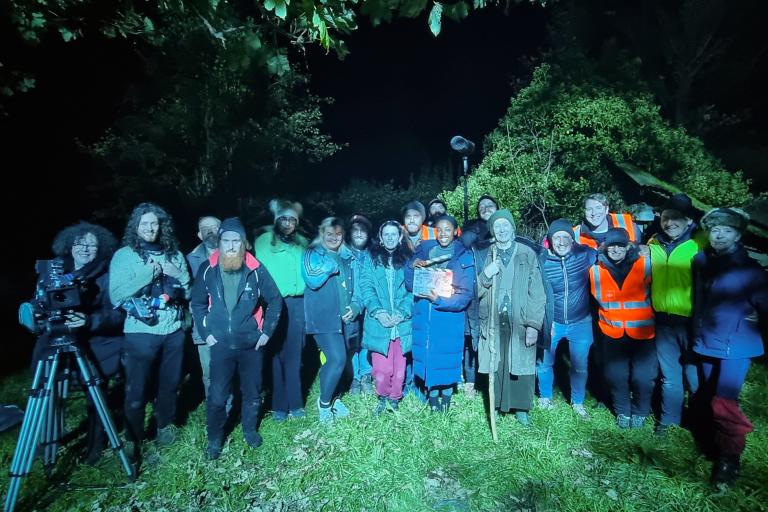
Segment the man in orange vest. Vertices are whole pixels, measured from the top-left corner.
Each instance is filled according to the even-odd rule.
[[[424,205],[416,199],[405,204],[401,210],[403,221],[403,225],[407,232],[414,250],[424,240],[429,240],[436,239],[436,230],[424,224],[426,217],[426,213]]]
[[[655,320],[651,300],[651,259],[641,255],[624,228],[611,228],[605,233],[604,242],[599,250],[598,261],[592,268],[590,274],[591,293],[598,302],[598,325],[603,337],[604,364],[604,374],[610,390],[619,428],[641,428],[650,411],[651,399],[658,368],[655,346]]]
[[[642,234],[639,228],[633,220],[631,214],[624,214],[610,213],[608,199],[604,194],[594,193],[586,197],[584,206],[585,210],[584,219],[582,223],[574,227],[575,239],[577,243],[597,249],[604,241],[606,234],[610,228],[622,228],[627,231],[630,241],[636,244],[640,242]]]

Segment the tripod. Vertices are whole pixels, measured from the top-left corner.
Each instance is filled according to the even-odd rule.
[[[18,497],[22,478],[30,473],[34,459],[40,447],[45,468],[50,468],[55,464],[58,447],[62,436],[64,424],[63,405],[68,393],[71,361],[73,356],[77,363],[82,381],[85,385],[112,448],[118,455],[130,481],[135,480],[136,472],[126,455],[109,412],[102,392],[98,385],[100,380],[93,375],[89,363],[73,340],[69,336],[55,339],[55,352],[37,363],[22,425],[10,469],[10,480],[4,508],[6,512],[13,511]]]

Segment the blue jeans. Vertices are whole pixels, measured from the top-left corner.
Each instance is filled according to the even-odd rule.
[[[688,330],[688,325],[669,325],[662,323],[656,323],[656,348],[662,380],[661,389],[661,416],[660,423],[666,425],[679,425],[681,421],[685,392],[684,385],[684,378],[692,395],[698,388],[698,376],[696,367],[692,362]]]
[[[557,348],[561,340],[568,340],[571,368],[570,372],[571,404],[583,404],[585,397],[588,372],[588,356],[593,341],[592,320],[590,316],[583,320],[574,323],[564,324],[553,322],[552,327],[552,339],[551,348],[543,350],[543,355],[537,366],[537,371],[539,382],[540,397],[552,399],[554,379],[554,373],[553,368],[555,363]]]
[[[747,376],[751,361],[750,359],[722,359],[702,357],[700,364],[705,382],[707,386],[716,396],[732,400],[738,400],[742,388]]]
[[[361,348],[357,351],[352,353],[352,360],[353,378],[358,380],[365,375],[371,375],[372,370],[372,366],[368,358],[368,349]]]

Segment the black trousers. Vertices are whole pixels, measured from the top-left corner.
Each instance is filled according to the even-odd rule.
[[[261,393],[264,347],[257,350],[253,349],[233,348],[220,341],[211,348],[210,377],[210,385],[206,411],[207,417],[208,440],[222,445],[224,437],[224,427],[227,419],[226,406],[229,397],[232,391],[232,382],[237,371],[242,396],[241,417],[243,432],[246,437],[257,431],[257,424],[261,403]]]
[[[650,412],[651,400],[658,369],[655,340],[635,340],[628,338],[617,340],[603,336],[604,374],[611,393],[614,409],[617,415],[632,416],[630,415],[647,416]]]
[[[129,441],[140,442],[144,436],[144,421],[147,398],[147,386],[155,363],[159,358],[158,385],[157,395],[154,411],[158,428],[164,428],[174,420],[177,401],[177,390],[181,375],[185,334],[182,329],[167,335],[159,335],[139,333],[126,333],[124,346],[126,382],[125,387],[125,404],[126,432]]]

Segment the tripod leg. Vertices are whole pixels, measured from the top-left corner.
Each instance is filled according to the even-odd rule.
[[[110,414],[101,389],[98,385],[98,381],[92,374],[88,363],[79,350],[76,350],[76,357],[83,381],[85,383],[95,409],[103,426],[112,448],[117,454],[130,480],[134,480],[136,476],[136,472],[133,465],[129,460],[126,454],[122,443],[118,435]]]
[[[43,424],[43,417],[46,413],[55,382],[55,376],[58,363],[58,352],[45,361],[39,360],[35,373],[29,397],[28,404],[10,471],[10,478],[4,510],[10,512],[14,509],[18,496],[21,484],[21,479],[30,472],[39,443]],[[47,377],[45,385],[42,388],[43,375]]]

